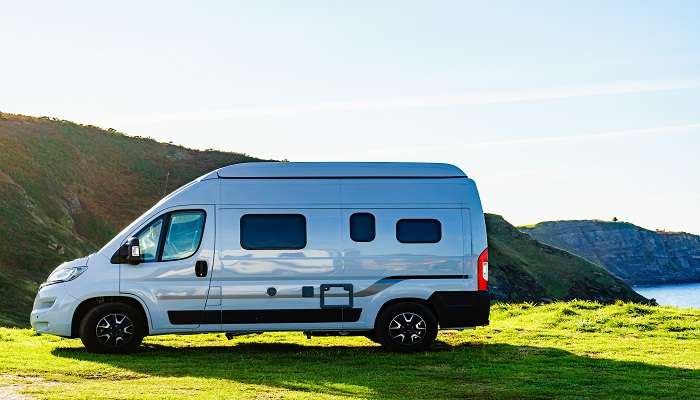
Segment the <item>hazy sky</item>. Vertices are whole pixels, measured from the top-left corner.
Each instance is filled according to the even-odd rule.
[[[434,161],[455,163],[477,181],[486,210],[501,214],[517,225],[544,220],[617,217],[646,227],[700,232],[700,2],[659,1],[655,2],[514,2],[380,1],[116,2],[10,2],[0,5],[0,111],[53,116],[199,148],[213,148],[294,161],[353,160],[392,161]]]

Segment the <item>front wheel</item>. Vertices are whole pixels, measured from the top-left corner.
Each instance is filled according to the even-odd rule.
[[[376,335],[380,344],[390,351],[410,352],[426,350],[436,339],[438,328],[438,320],[430,309],[422,304],[410,302],[393,304],[382,312],[377,321],[375,329]]]
[[[140,344],[145,334],[146,328],[139,312],[129,305],[121,303],[104,303],[93,308],[83,317],[80,327],[80,338],[87,350],[91,352],[102,353],[128,353],[134,351]]]

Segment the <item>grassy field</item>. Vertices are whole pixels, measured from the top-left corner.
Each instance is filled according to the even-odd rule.
[[[79,341],[34,335],[31,330],[0,328],[0,397],[76,398],[160,399],[193,396],[200,398],[289,398],[297,399],[342,398],[537,398],[700,398],[700,311],[622,303],[605,306],[595,303],[574,301],[540,306],[522,304],[493,306],[492,325],[469,331],[443,331],[433,351],[419,354],[389,354],[364,338],[314,338],[308,341],[299,333],[252,335],[228,341],[221,335],[166,336],[147,338],[141,352],[126,356],[86,354]]]

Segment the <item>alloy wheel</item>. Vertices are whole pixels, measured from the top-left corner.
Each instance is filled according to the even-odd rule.
[[[412,312],[403,312],[394,317],[389,324],[389,331],[391,339],[402,345],[410,345],[420,343],[425,337],[427,330],[426,322],[424,320],[420,315]]]
[[[96,325],[96,336],[99,343],[103,345],[116,348],[126,345],[133,339],[134,333],[134,326],[132,321],[127,315],[116,313],[112,313],[101,318]]]

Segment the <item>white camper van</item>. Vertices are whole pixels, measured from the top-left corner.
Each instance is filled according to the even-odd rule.
[[[168,195],[93,255],[59,265],[37,292],[30,323],[37,332],[80,338],[88,350],[99,352],[127,352],[136,349],[145,335],[181,333],[225,332],[229,335],[269,331],[302,331],[309,335],[364,335],[394,351],[426,350],[436,338],[438,328],[456,329],[488,324],[489,309],[487,240],[483,213],[475,183],[454,165],[421,163],[247,163],[225,167],[205,175]]]

